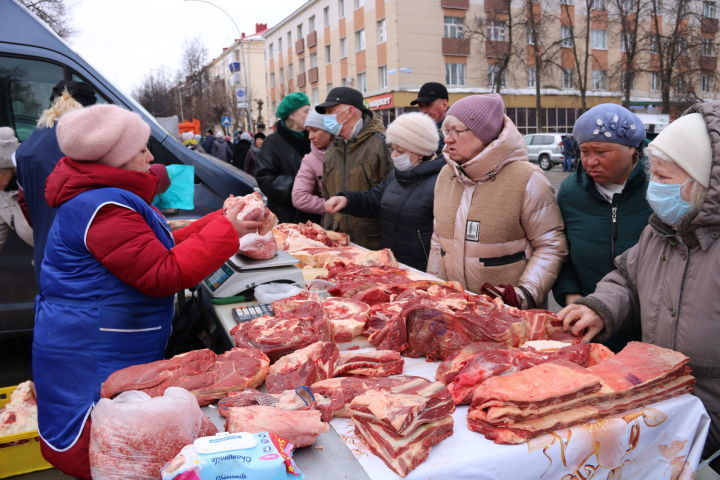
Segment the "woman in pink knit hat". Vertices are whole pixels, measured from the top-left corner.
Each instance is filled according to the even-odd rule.
[[[504,102],[499,94],[467,96],[451,106],[442,125],[445,146],[443,152],[446,162],[438,177],[435,189],[434,213],[435,221],[428,271],[444,279],[458,281],[468,290],[480,293],[485,283],[500,287],[505,303],[523,308],[537,308],[543,305],[567,255],[567,246],[561,214],[551,185],[539,167],[530,163],[522,135],[504,111]]]
[[[218,211],[172,233],[161,213],[150,205],[158,186],[158,177],[148,172],[153,158],[147,147],[151,129],[138,115],[113,105],[98,105],[66,113],[57,125],[59,147],[68,156],[61,159],[47,180],[45,197],[56,212],[48,237],[37,300],[33,349],[33,373],[38,399],[38,416],[42,453],[47,460],[67,474],[79,478],[90,478],[88,455],[90,432],[89,412],[100,397],[101,384],[114,370],[162,359],[172,324],[174,293],[195,285],[218,268],[237,251],[239,237],[258,228],[261,223],[237,221],[240,204],[225,213]]]

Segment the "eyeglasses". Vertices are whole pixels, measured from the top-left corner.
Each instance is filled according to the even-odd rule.
[[[470,130],[469,128],[467,129],[462,130],[454,129],[443,129],[440,131],[443,137],[445,138],[452,137],[457,138],[460,134]]]

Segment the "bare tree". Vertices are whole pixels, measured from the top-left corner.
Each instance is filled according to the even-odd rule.
[[[64,0],[19,0],[22,4],[35,14],[62,38],[68,38],[76,32],[70,27],[68,17],[69,13],[69,9]]]
[[[612,6],[615,14],[610,17],[611,22],[619,25],[621,46],[623,57],[621,62],[619,62],[617,72],[620,76],[620,86],[623,93],[623,105],[627,108],[630,104],[631,91],[635,80],[639,73],[644,70],[639,62],[641,55],[645,50],[647,30],[642,28],[642,20],[650,14],[649,0],[612,0]]]
[[[512,59],[516,54],[514,50],[514,35],[518,27],[513,16],[512,0],[486,0],[484,14],[475,15],[473,22],[465,25],[465,36],[471,39],[475,39],[485,45],[486,56],[488,60],[488,77],[493,92],[500,92],[503,86],[505,75]]]
[[[573,82],[579,90],[581,98],[581,109],[587,110],[587,101],[586,96],[590,80],[589,69],[592,56],[590,39],[592,18],[594,14],[593,5],[593,0],[582,0],[577,3],[584,6],[586,14],[579,29],[573,14],[574,10],[567,4],[570,2],[564,2],[561,6],[561,23],[566,20],[566,23],[561,24],[569,29],[569,34],[566,38],[561,38],[562,46],[569,49],[570,54],[575,67],[576,75],[573,76]]]
[[[167,117],[175,114],[179,114],[178,102],[176,100],[176,86],[178,82],[177,76],[163,68],[162,69],[151,71],[143,80],[140,86],[134,89],[132,94],[135,99],[154,116]]]

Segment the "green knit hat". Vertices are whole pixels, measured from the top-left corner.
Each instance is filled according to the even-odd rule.
[[[308,97],[305,93],[299,92],[295,92],[284,97],[278,106],[276,112],[277,117],[283,120],[287,119],[295,111],[304,106],[309,106],[310,102]]]

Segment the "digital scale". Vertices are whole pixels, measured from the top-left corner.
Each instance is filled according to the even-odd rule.
[[[297,266],[299,260],[285,251],[279,249],[276,256],[268,260],[253,260],[237,254],[232,257],[219,269],[202,281],[203,287],[214,297],[231,297],[265,283],[276,282],[303,283],[304,279],[301,270]]]

